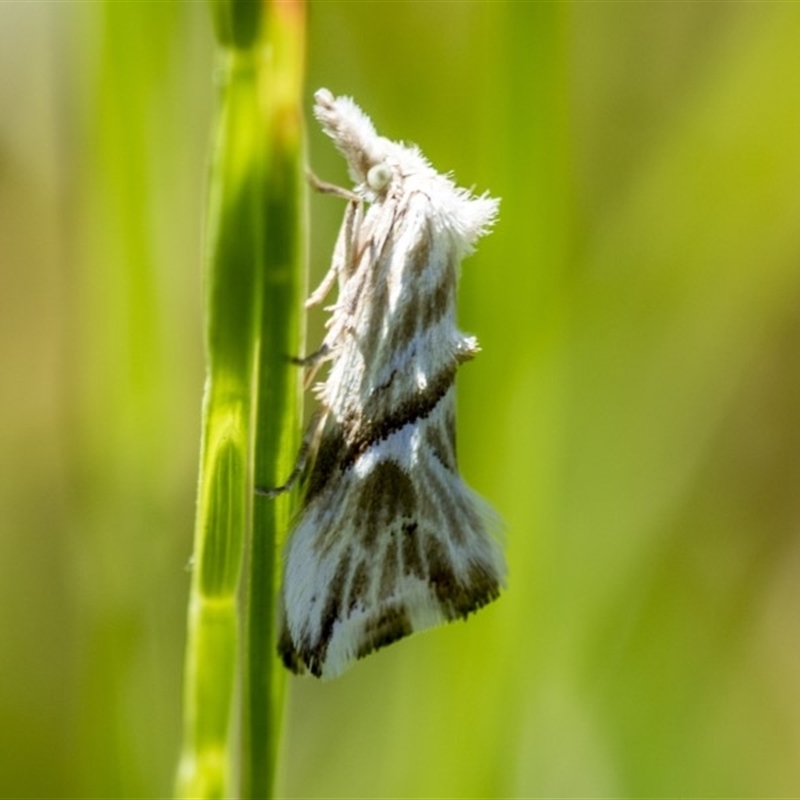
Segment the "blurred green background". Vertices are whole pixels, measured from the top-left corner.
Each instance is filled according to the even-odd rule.
[[[789,3],[332,2],[310,4],[307,109],[318,85],[355,96],[386,136],[417,142],[437,168],[502,198],[500,223],[463,267],[459,322],[482,341],[483,355],[459,373],[459,444],[464,474],[505,519],[511,584],[501,600],[468,621],[413,638],[370,657],[333,684],[291,679],[280,771],[280,794],[289,797],[461,797],[800,796],[800,30],[800,5]],[[0,797],[164,797],[170,793],[179,744],[184,636],[203,386],[201,248],[206,160],[213,100],[213,37],[206,3],[0,3]],[[324,273],[343,208],[331,197],[312,197],[312,285]],[[344,183],[346,168],[327,140],[309,124],[309,160],[320,177]],[[323,315],[310,319],[310,342],[318,340]]]

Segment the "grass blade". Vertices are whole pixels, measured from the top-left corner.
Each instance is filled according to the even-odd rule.
[[[260,248],[263,238],[262,174],[263,170],[262,116],[260,111],[257,51],[230,49],[221,52],[218,71],[221,92],[217,130],[213,146],[209,194],[207,286],[207,353],[208,373],[203,409],[203,433],[198,506],[194,550],[194,570],[190,596],[184,696],[184,747],[179,768],[176,792],[179,797],[228,797],[232,774],[229,735],[238,657],[238,592],[250,505],[251,397],[256,347]]]
[[[266,163],[264,190],[265,214],[262,306],[260,318],[254,473],[256,486],[277,486],[289,475],[299,447],[301,411],[301,373],[286,356],[302,352],[301,299],[305,291],[305,181],[303,176],[302,113],[300,104],[304,61],[304,3],[271,3],[268,18],[270,60],[263,76],[262,93],[267,121]],[[245,652],[242,715],[242,797],[263,798],[272,796],[278,746],[285,673],[276,658],[275,603],[279,573],[276,553],[288,526],[293,496],[286,494],[274,499],[255,497],[245,615]]]

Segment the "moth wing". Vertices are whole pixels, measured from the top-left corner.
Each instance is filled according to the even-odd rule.
[[[408,442],[387,442],[383,457],[365,456],[365,461],[346,471],[335,485],[337,494],[324,490],[310,501],[299,520],[287,548],[283,586],[283,612],[279,650],[286,665],[295,672],[309,672],[326,680],[342,673],[355,660],[408,635],[454,619],[463,618],[498,597],[506,571],[499,544],[490,532],[491,522],[487,508],[430,447],[411,448]],[[413,467],[401,455],[416,452]],[[395,438],[412,435],[407,429]]]

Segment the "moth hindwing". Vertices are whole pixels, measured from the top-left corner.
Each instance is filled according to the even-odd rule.
[[[455,320],[456,284],[461,262],[496,219],[498,201],[485,195],[476,197],[433,169],[419,150],[378,136],[369,118],[350,100],[321,89],[316,93],[315,117],[347,161],[354,189],[324,188],[348,199],[330,270],[306,305],[318,305],[336,282],[338,291],[318,360],[330,361],[326,380],[315,388],[321,406],[306,437],[310,450],[301,509],[286,546],[281,597],[279,652],[288,668],[327,679],[338,675],[359,658],[414,632],[470,614],[497,597],[505,576],[504,557],[490,529],[491,511],[463,482],[458,472],[455,443],[455,379],[457,368],[477,353],[477,341],[458,330]]]

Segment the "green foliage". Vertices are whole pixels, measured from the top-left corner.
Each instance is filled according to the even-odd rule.
[[[260,282],[263,260],[263,117],[260,111],[257,58],[253,53],[222,52],[218,69],[221,98],[217,133],[213,147],[210,184],[207,284],[207,349],[208,370],[203,407],[204,420],[191,594],[189,602],[188,633],[184,695],[184,741],[176,793],[178,797],[223,798],[232,792],[233,769],[228,760],[232,752],[229,741],[238,655],[238,593],[252,494],[250,462],[252,404]]]
[[[299,440],[298,377],[287,356],[301,343],[299,312],[304,271],[303,189],[298,102],[302,73],[303,16],[272,5],[268,39],[243,35],[240,17],[244,6],[233,2],[229,11],[238,34],[233,42],[221,36],[217,78],[220,100],[210,177],[207,295],[207,377],[203,409],[204,429],[194,550],[195,574],[190,594],[184,698],[184,740],[175,796],[215,799],[232,795],[237,768],[243,797],[272,797],[284,682],[275,657],[278,541],[288,526],[289,497],[252,500],[255,485],[277,486],[290,471]],[[237,674],[241,674],[241,736],[230,736]],[[240,619],[238,598],[246,541],[248,545],[245,620]],[[246,634],[243,648],[238,645],[239,628]],[[243,758],[235,757],[236,742],[241,742]]]

